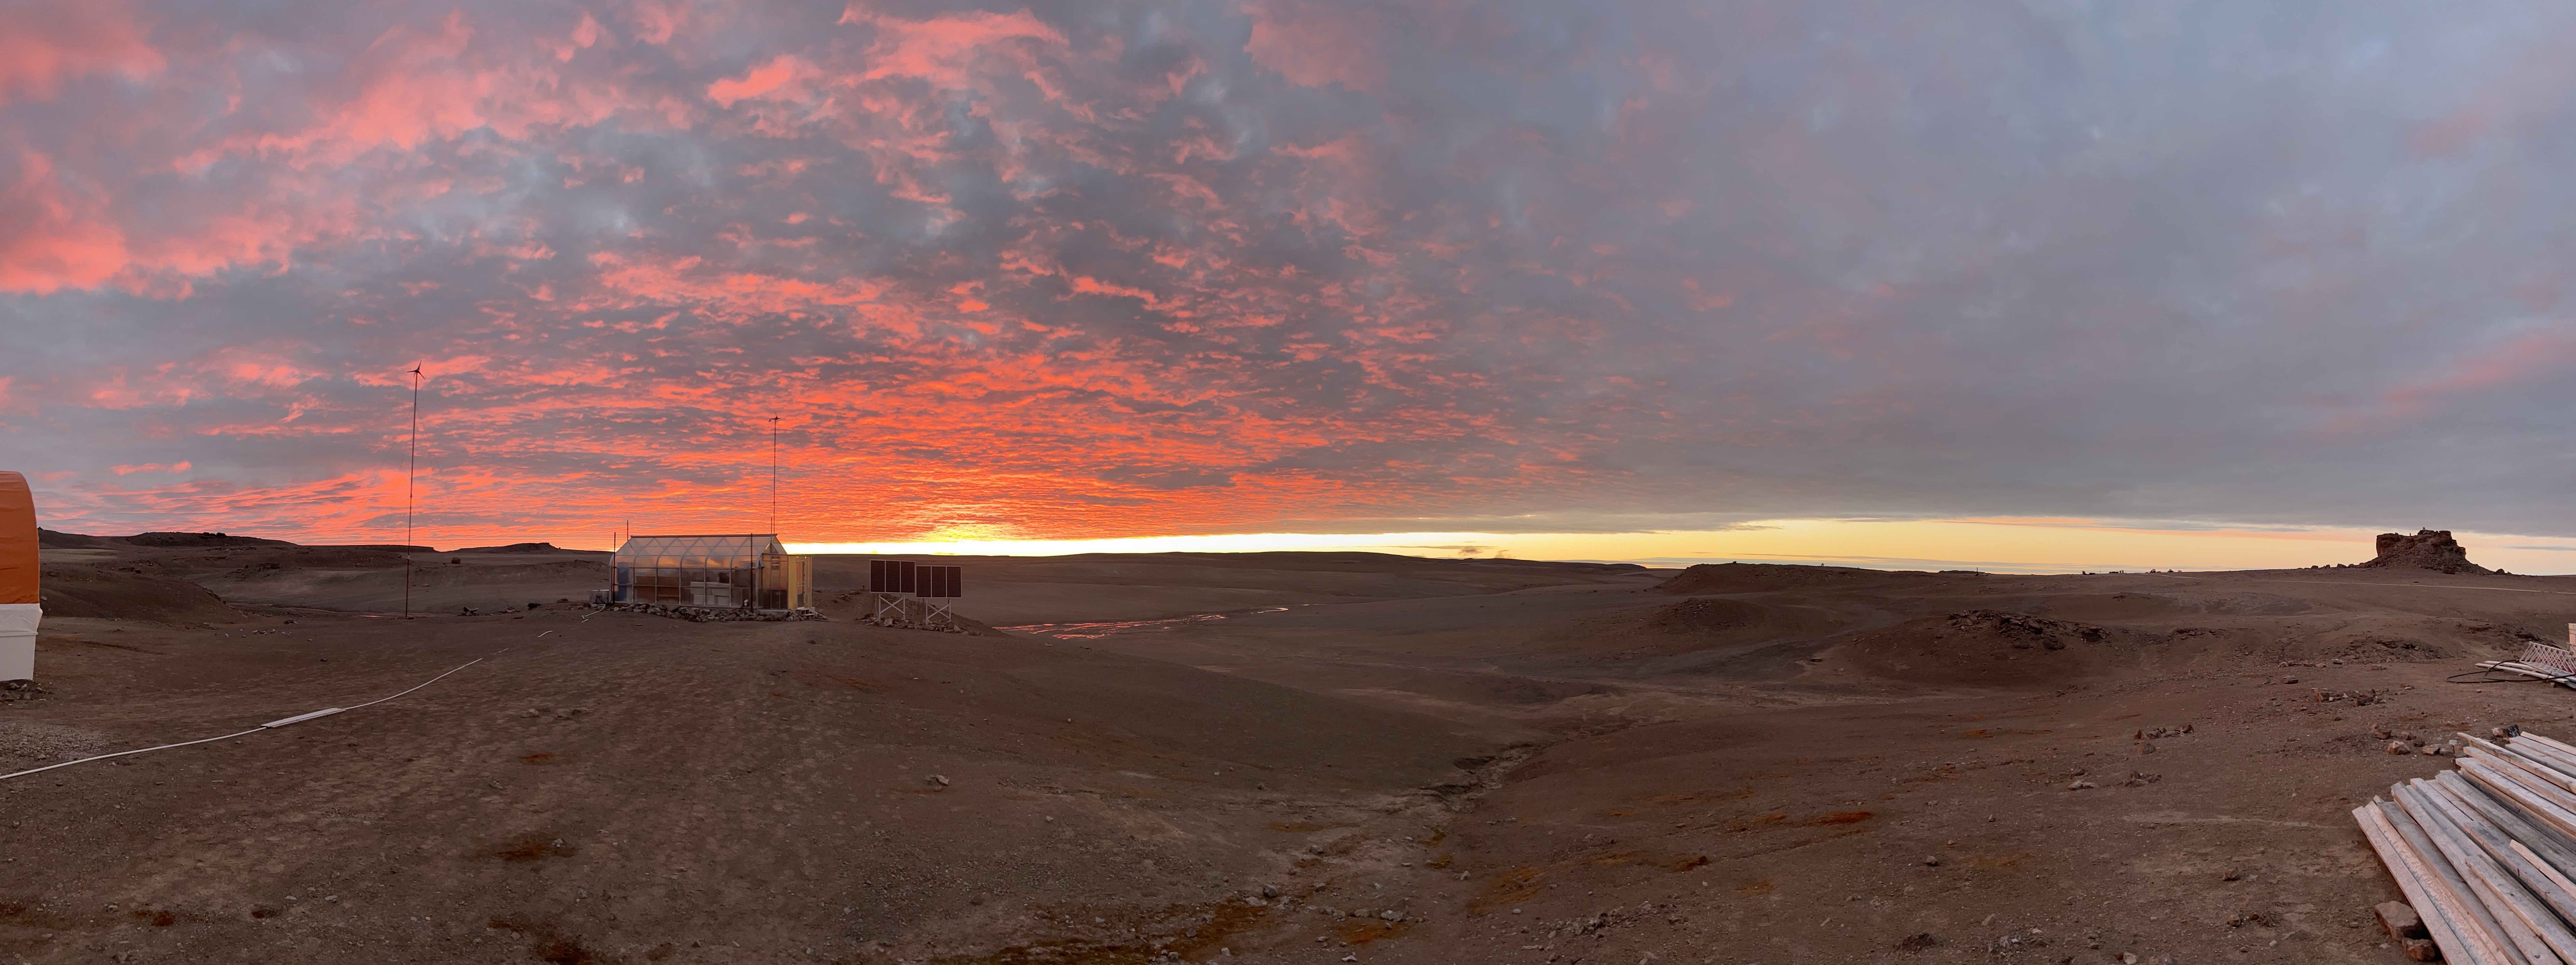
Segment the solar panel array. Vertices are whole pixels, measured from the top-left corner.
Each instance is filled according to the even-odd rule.
[[[911,561],[889,560],[870,560],[869,592],[905,594],[913,593],[917,585],[917,564]]]
[[[939,599],[962,598],[962,567],[954,565],[932,565],[900,560],[871,560],[869,568],[869,591],[874,593],[911,594],[922,598]]]

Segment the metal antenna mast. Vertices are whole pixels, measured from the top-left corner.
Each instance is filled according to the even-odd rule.
[[[421,363],[416,362],[415,368],[408,373],[412,378],[412,405],[406,492],[406,546],[415,545],[415,508],[419,395],[419,386],[424,375]],[[412,571],[410,555],[407,551],[404,556],[406,562],[403,613],[405,619],[410,618],[411,608]]]
[[[774,416],[769,418],[772,423],[773,462],[772,485],[772,511],[770,515],[770,531],[773,535],[778,533],[779,477],[779,459],[778,436],[780,418]]]

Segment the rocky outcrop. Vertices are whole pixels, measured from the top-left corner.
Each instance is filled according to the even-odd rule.
[[[2380,533],[2376,540],[2377,557],[2361,566],[2376,568],[2422,569],[2451,574],[2473,573],[2484,574],[2494,572],[2469,562],[2463,547],[2454,539],[2451,532],[2426,529],[2411,536],[2400,533]]]

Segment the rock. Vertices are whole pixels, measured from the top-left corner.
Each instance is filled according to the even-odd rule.
[[[2429,744],[2420,749],[2422,754],[2428,756],[2440,756],[2443,752],[2441,746]]]
[[[2410,905],[2399,901],[2389,901],[2378,904],[2374,908],[2377,918],[2392,939],[2403,941],[2407,939],[2428,937],[2428,932],[2420,917]]]
[[[2077,791],[2096,788],[2098,785],[2092,782],[2081,780],[2077,780],[2068,785],[2067,790],[2072,791]]]
[[[2140,742],[2138,746],[2139,753],[2144,754],[2151,754],[2156,751],[2156,747],[2153,743],[2147,742]]]
[[[1277,898],[1281,890],[1275,885],[1271,885],[1265,884],[1261,889],[1262,896],[1266,898]]]
[[[2403,742],[2392,740],[2386,746],[2386,752],[2392,755],[2402,755],[2411,753],[2413,749]]]
[[[2371,733],[2374,738],[2384,740],[2392,738],[2393,734],[2385,725],[2374,725],[2371,729]]]
[[[2451,532],[2425,529],[2411,536],[2400,533],[2383,533],[2376,537],[2376,557],[2359,566],[2367,568],[2398,568],[2430,570],[2447,574],[2484,574],[2492,572],[2469,561],[2462,546],[2453,537]]]
[[[2045,947],[2048,943],[2034,931],[2030,934],[2012,933],[1999,937],[1990,945],[1989,952],[1995,955],[2006,955],[2026,949]]]
[[[1936,867],[1940,865],[1942,860],[1937,856],[1927,856],[1921,862],[1924,866],[1931,867]]]
[[[1380,912],[1378,916],[1380,919],[1391,922],[1398,922],[1402,921],[1404,917],[1404,913],[1400,910],[1388,909]]]
[[[931,775],[924,780],[926,784],[942,787],[951,786],[951,780],[943,775]]]
[[[1920,951],[1931,948],[1939,944],[1939,940],[1928,931],[1911,935],[1899,940],[1895,946],[1896,950],[1903,951]]]
[[[2135,965],[2139,961],[2139,957],[2133,953],[2123,952],[2118,955],[2116,960],[2123,965]]]
[[[2222,875],[2222,881],[2232,882],[2242,880],[2242,874],[2240,870],[2232,869]]]
[[[2420,962],[2432,962],[2441,960],[2440,952],[2433,942],[2428,939],[2407,939],[2402,944],[2404,952],[2409,959]]]

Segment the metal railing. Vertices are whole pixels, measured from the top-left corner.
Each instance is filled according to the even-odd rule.
[[[2544,668],[2563,674],[2576,675],[2576,652],[2541,642],[2529,642],[2518,661],[2524,664]]]

